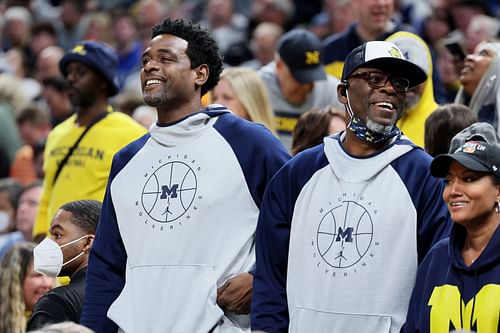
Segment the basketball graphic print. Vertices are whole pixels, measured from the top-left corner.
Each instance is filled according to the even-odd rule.
[[[371,217],[367,209],[361,205],[353,201],[344,201],[326,213],[321,220],[318,227],[316,241],[318,252],[324,261],[330,266],[336,268],[347,268],[352,266],[359,262],[368,251],[372,242],[373,236],[373,225]]]
[[[161,223],[168,223],[176,220],[185,214],[193,202],[196,194],[197,186],[197,178],[190,166],[183,162],[177,161],[172,161],[161,166],[152,173],[145,183],[142,193],[142,205],[146,213],[154,220]]]

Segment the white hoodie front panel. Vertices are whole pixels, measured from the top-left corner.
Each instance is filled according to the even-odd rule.
[[[241,272],[249,271],[255,265],[254,250],[254,238],[258,209],[250,193],[239,163],[230,146],[212,126],[216,119],[202,114],[187,119],[184,124],[164,128],[160,127],[152,128],[151,137],[144,146],[117,175],[111,185],[111,194],[116,211],[119,230],[128,256],[125,287],[108,312],[109,317],[119,325],[124,332],[206,332],[217,326],[216,332],[238,332],[248,329],[248,321],[241,327],[227,318],[216,303],[216,291],[227,279]],[[184,131],[189,131],[190,135],[183,136]]]

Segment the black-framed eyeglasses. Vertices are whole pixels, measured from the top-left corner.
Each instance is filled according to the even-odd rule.
[[[370,86],[376,88],[381,88],[385,86],[388,80],[389,80],[396,91],[403,92],[407,92],[409,88],[410,84],[409,80],[405,78],[391,76],[385,73],[381,72],[370,72],[362,72],[355,74],[350,75],[347,79],[352,78],[361,78],[367,81]]]

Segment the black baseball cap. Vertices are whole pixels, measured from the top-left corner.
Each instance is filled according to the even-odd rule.
[[[342,81],[344,81],[357,69],[361,67],[370,67],[379,69],[389,74],[405,78],[410,81],[410,87],[413,87],[424,82],[427,78],[426,73],[418,66],[407,60],[399,48],[394,43],[386,41],[371,41],[363,44],[352,50],[347,56],[344,64],[342,76]]]
[[[326,76],[321,59],[321,43],[317,36],[313,33],[304,29],[297,28],[290,31],[281,36],[277,43],[277,50],[280,57],[286,64],[295,80],[301,83],[307,83],[320,80],[326,80]]]
[[[492,174],[496,180],[500,180],[500,141],[493,126],[487,123],[475,123],[455,135],[452,140],[449,153],[438,155],[432,162],[430,168],[431,174],[436,177],[443,178],[447,175],[450,163],[454,160],[470,170]]]

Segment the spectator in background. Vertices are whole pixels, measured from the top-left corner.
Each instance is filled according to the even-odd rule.
[[[478,14],[473,17],[467,29],[465,37],[465,48],[469,54],[473,53],[478,45],[482,42],[487,42],[492,41],[499,37],[500,27],[500,23],[498,18],[491,17],[486,15]]]
[[[20,234],[17,234],[16,237],[11,237],[13,232],[15,231],[15,225],[16,213],[18,205],[19,196],[22,190],[22,185],[13,179],[11,178],[1,178],[0,181],[0,259],[2,258],[6,251],[14,241],[21,239]]]
[[[30,47],[30,40],[31,38],[30,31],[32,23],[32,18],[31,14],[27,8],[20,6],[11,6],[5,11],[4,16],[5,22],[2,35],[2,48],[5,52],[13,48],[18,48],[26,59],[31,59],[32,55]]]
[[[147,105],[141,105],[136,108],[131,115],[133,119],[143,126],[148,129],[150,128],[152,124],[156,123],[157,119],[157,112],[155,108]]]
[[[31,27],[31,34],[30,47],[34,57],[38,57],[41,51],[48,47],[53,46],[57,46],[57,34],[55,29],[51,22],[35,22]]]
[[[490,16],[491,13],[488,4],[488,0],[455,0],[448,9],[450,10],[456,29],[455,31],[462,39],[466,37],[467,30],[473,18],[477,15],[485,15]]]
[[[393,20],[394,8],[394,0],[350,0],[355,20],[346,30],[326,38],[323,42],[323,60],[326,72],[338,78],[341,77],[344,60],[349,52],[366,41],[383,40],[393,33],[398,31],[411,29],[411,28]]]
[[[38,180],[25,186],[20,189],[16,205],[16,210],[14,220],[14,229],[7,233],[1,234],[0,251],[0,258],[15,244],[21,241],[33,241],[32,232],[34,222],[42,190],[42,182]]]
[[[22,234],[22,239],[26,241],[33,241],[33,227],[43,188],[41,180],[35,180],[35,181],[23,187],[19,197],[15,219],[16,229],[18,231]]]
[[[325,0],[323,3],[323,8],[322,12],[316,15],[311,21],[311,25],[309,29],[317,34],[320,39],[322,40],[331,35],[345,31],[351,25],[354,20],[354,12],[352,7],[351,0]]]
[[[313,33],[303,29],[293,29],[285,34],[279,39],[274,61],[263,67],[258,72],[266,86],[269,95],[276,120],[277,128],[280,139],[287,149],[291,149],[292,133],[298,118],[301,114],[314,107],[322,107],[329,105],[336,107],[341,107],[336,94],[336,88],[339,82],[336,78],[326,75],[321,60],[321,42]]]
[[[247,18],[241,14],[234,11],[233,0],[208,0],[206,5],[204,14],[200,24],[201,25],[212,33],[219,46],[223,56],[229,48],[234,45],[246,42],[248,22]]]
[[[252,0],[251,12],[248,30],[248,39],[250,39],[254,30],[260,23],[267,22],[273,23],[279,25],[284,31],[288,31],[293,28],[292,23],[295,13],[295,3],[291,0]]]
[[[49,323],[57,323],[67,321],[79,323],[85,292],[85,281],[87,270],[88,258],[98,224],[101,207],[101,202],[90,200],[80,200],[67,203],[61,206],[53,218],[50,229],[50,237],[42,241],[34,250],[34,266],[39,272],[52,277],[61,276],[69,276],[71,280],[69,284],[51,290],[39,299],[35,306],[28,324],[28,330],[38,329]],[[59,265],[54,266],[50,256],[60,257]]]
[[[476,123],[463,130],[453,137],[449,154],[438,155],[432,162],[430,170],[433,177],[444,178],[446,183],[442,196],[448,207],[453,223],[450,236],[436,244],[419,267],[415,285],[410,302],[405,327],[401,332],[407,333],[422,332],[437,332],[455,329],[461,332],[498,332],[500,327],[499,319],[500,313],[500,215],[500,140],[495,129],[489,123]]]
[[[270,100],[264,84],[259,76],[253,69],[241,67],[232,67],[224,70],[221,75],[219,82],[212,92],[212,102],[224,105],[235,114],[244,119],[263,124],[276,135],[276,129],[273,112]]]
[[[93,40],[100,41],[107,44],[111,45],[114,40],[112,32],[112,26],[113,24],[112,19],[109,13],[104,11],[91,11],[85,15],[84,20],[84,24],[85,28],[84,30],[82,40]]]
[[[14,160],[16,153],[21,146],[22,142],[18,132],[15,119],[16,113],[28,104],[28,101],[24,94],[20,80],[13,75],[4,73],[0,75],[0,147],[5,154],[8,164],[7,172],[4,177],[8,175],[12,161]]]
[[[17,152],[14,160],[11,166],[10,172],[10,176],[20,182],[21,184],[26,185],[38,179],[39,178],[35,169],[33,147],[45,141],[52,127],[50,116],[48,110],[41,108],[34,104],[22,109],[17,118],[17,127],[24,144]]]
[[[58,44],[66,51],[73,47],[77,42],[83,38],[85,28],[85,21],[83,19],[87,11],[86,1],[78,0],[61,0],[60,3],[59,20],[54,21],[54,26],[57,32]]]
[[[55,280],[34,271],[33,266],[33,250],[36,244],[28,242],[20,242],[11,247],[1,260],[0,267],[0,306],[0,332],[18,333],[22,333],[26,332],[26,323],[36,302],[48,291],[52,288]]]
[[[276,46],[279,39],[283,33],[283,28],[275,23],[267,22],[263,22],[258,25],[253,32],[249,47],[253,57],[253,59],[243,62],[240,66],[258,69],[267,64],[273,61],[276,51]]]
[[[324,138],[338,132],[345,130],[345,116],[344,112],[330,106],[328,106],[321,108],[314,108],[302,114],[299,118],[292,134],[293,138],[291,152],[293,156],[304,150],[315,146],[323,142]]]
[[[389,36],[386,40],[394,43],[403,53],[406,58],[424,71],[427,76],[426,81],[416,86],[409,89],[406,93],[405,109],[398,121],[397,125],[404,135],[410,138],[412,142],[422,147],[424,146],[424,142],[425,122],[427,118],[438,106],[434,97],[433,80],[433,69],[432,60],[429,48],[425,42],[417,35],[410,32],[401,31]]]
[[[499,122],[500,112],[500,43],[483,43],[479,44],[474,53],[469,55],[465,58],[464,67],[461,72],[460,77],[461,86],[456,97],[455,102],[468,106],[478,117],[479,121],[490,123],[500,134],[500,126]]]
[[[119,112],[113,112],[107,99],[118,92],[116,77],[117,56],[111,48],[100,42],[92,41],[81,41],[61,59],[60,68],[68,83],[68,95],[75,110],[74,114],[52,130],[47,140],[44,157],[44,189],[34,228],[34,236],[46,235],[49,230],[49,222],[59,207],[65,202],[83,199],[102,200],[113,155],[128,143],[144,134],[145,129],[129,117]]]
[[[461,131],[463,129],[478,121],[477,115],[472,112],[467,106],[460,104],[446,104],[438,107],[425,121],[425,134],[424,139],[425,145],[425,149],[430,155],[434,157],[440,154],[444,154],[448,153],[451,141],[454,135]]]
[[[68,82],[61,76],[46,77],[42,82],[42,95],[46,103],[51,115],[51,125],[54,127],[61,123],[73,114],[73,110],[68,93]]]
[[[125,11],[117,11],[113,16],[112,33],[113,31],[113,46],[117,53],[118,57],[117,77],[119,86],[123,88],[128,78],[132,76],[137,76],[140,69],[142,52],[143,52],[144,46],[139,37],[138,25],[134,16]],[[140,90],[140,81],[137,77],[137,90]]]
[[[59,62],[64,55],[64,51],[61,47],[57,46],[49,46],[41,50],[36,59],[35,76],[39,82],[43,83],[44,79],[49,79],[54,77],[58,77],[62,75],[59,69]]]

